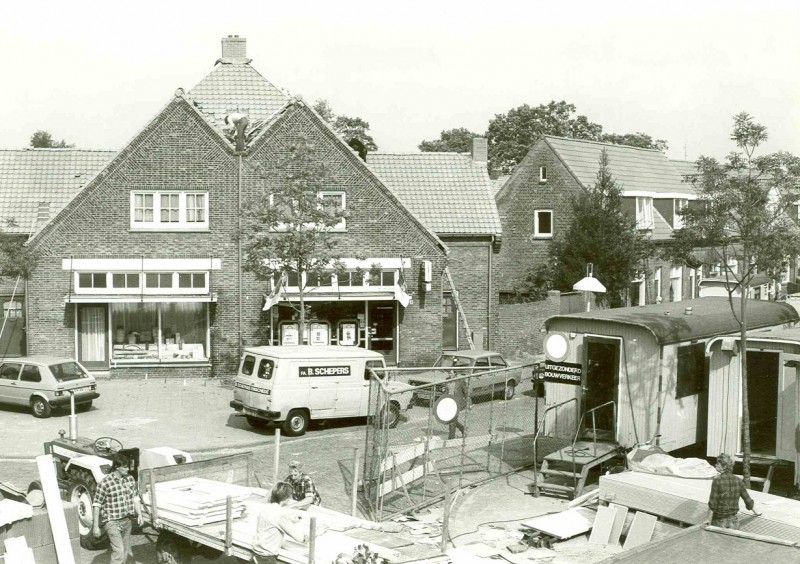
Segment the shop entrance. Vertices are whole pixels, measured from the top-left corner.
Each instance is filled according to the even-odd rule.
[[[395,324],[395,302],[379,302],[368,302],[368,340],[369,344],[368,348],[384,355],[387,364],[395,364],[396,339]]]
[[[108,313],[106,304],[79,304],[77,311],[78,333],[78,359],[87,369],[103,369],[109,366],[107,341],[108,343],[107,328]]]
[[[443,350],[458,350],[458,316],[452,293],[446,292],[443,295],[443,308],[442,331],[442,346]]]
[[[756,454],[771,455],[776,455],[776,440],[778,428],[778,397],[780,365],[779,360],[779,352],[747,351],[748,393],[750,425],[751,451]]]
[[[585,412],[611,401],[617,401],[619,362],[619,341],[598,338],[588,337],[586,341],[586,360],[584,366],[586,367],[582,390],[582,411]],[[594,423],[590,414],[584,420],[584,429],[591,430],[594,424],[598,431],[613,438],[616,434],[614,427],[614,412],[610,405],[594,412]]]

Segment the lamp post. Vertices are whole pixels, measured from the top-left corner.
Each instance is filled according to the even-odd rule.
[[[587,276],[582,279],[573,285],[573,290],[583,292],[586,300],[586,311],[589,312],[591,308],[591,299],[593,293],[605,293],[607,288],[594,277],[593,276],[593,263],[587,263]]]

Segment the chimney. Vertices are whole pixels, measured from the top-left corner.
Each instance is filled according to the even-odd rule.
[[[472,149],[471,153],[473,161],[477,163],[488,163],[488,142],[486,138],[477,137],[473,138]]]
[[[235,35],[229,35],[221,40],[222,48],[222,55],[220,62],[229,64],[234,63],[247,63],[251,60],[246,58],[246,38]]]

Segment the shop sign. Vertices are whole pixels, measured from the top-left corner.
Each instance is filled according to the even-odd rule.
[[[575,385],[581,385],[582,379],[583,368],[581,364],[572,363],[544,362],[543,378],[545,382]]]
[[[358,344],[358,338],[357,323],[340,323],[339,345],[348,346],[354,346]]]
[[[343,365],[341,366],[308,367],[303,366],[299,367],[299,377],[305,377],[332,376],[351,376],[351,367],[348,365]]]
[[[326,345],[330,344],[329,327],[327,323],[311,323],[309,331],[309,345]]]
[[[299,329],[297,323],[283,323],[281,326],[281,345],[299,345]]]

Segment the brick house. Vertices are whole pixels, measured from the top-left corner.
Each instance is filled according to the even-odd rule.
[[[30,240],[43,257],[27,285],[29,352],[73,355],[94,370],[133,376],[229,376],[244,345],[306,342],[361,346],[381,351],[389,364],[429,364],[438,356],[442,341],[442,276],[448,248],[375,175],[311,108],[272,85],[249,64],[244,38],[232,36],[222,39],[222,55],[211,72],[189,92],[179,89],[147,125]],[[321,280],[310,302],[309,332],[299,337],[295,307],[298,296],[291,279],[279,294],[244,270],[242,252],[236,236],[242,208],[260,192],[278,190],[276,167],[289,146],[300,138],[310,139],[316,153],[334,173],[331,187],[319,196],[332,198],[349,213],[335,236],[349,276]],[[378,285],[356,273],[376,263],[382,266]],[[427,287],[424,273],[431,272]]]
[[[636,218],[637,228],[646,232],[654,242],[669,240],[673,229],[680,226],[679,210],[696,198],[692,187],[684,181],[680,170],[660,151],[584,140],[542,136],[532,147],[529,152],[495,196],[503,227],[503,245],[499,258],[499,292],[511,295],[528,270],[546,260],[549,243],[559,232],[567,229],[572,219],[572,201],[580,191],[594,187],[602,149],[607,151],[610,172],[622,190],[623,208]],[[629,306],[664,301],[677,301],[697,297],[698,274],[695,270],[672,265],[656,258],[650,260],[647,270],[640,278],[631,281],[628,299]]]
[[[0,231],[25,241],[56,212],[60,209],[92,178],[111,160],[115,152],[68,149],[23,149],[19,150],[0,150]],[[19,356],[27,353],[25,330],[27,303],[25,299],[25,281],[18,279],[1,279],[0,284],[0,305],[2,312],[0,327],[0,357]]]
[[[476,137],[470,154],[439,152],[394,154],[390,153],[370,153],[367,157],[368,165],[414,214],[448,246],[448,270],[454,287],[445,276],[442,344],[444,349],[469,348],[468,330],[478,348],[495,349],[497,337],[498,294],[495,281],[498,273],[496,259],[501,247],[502,229],[491,189],[492,184],[487,171],[487,140]]]

